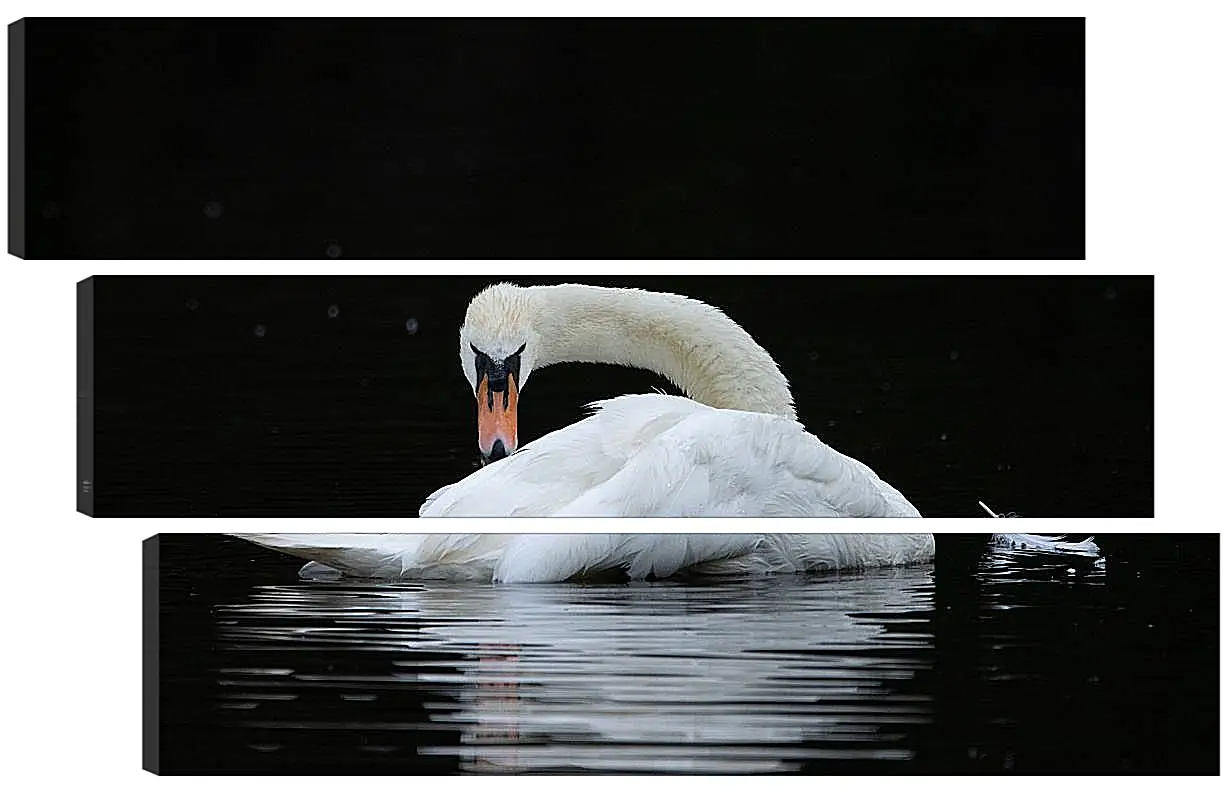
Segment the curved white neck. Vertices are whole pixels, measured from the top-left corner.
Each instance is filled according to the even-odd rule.
[[[529,288],[533,325],[539,334],[536,367],[565,362],[604,363],[644,368],[664,376],[694,400],[713,407],[769,413],[793,419],[797,416],[786,379],[767,351],[722,311],[699,301],[673,294],[568,284]]]

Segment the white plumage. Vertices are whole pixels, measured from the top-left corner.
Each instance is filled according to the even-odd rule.
[[[686,398],[659,394],[624,396],[599,403],[595,415],[546,435],[509,457],[488,465],[458,483],[435,492],[421,508],[421,516],[691,516],[916,517],[919,513],[902,495],[863,464],[836,451],[789,418],[762,413],[711,408]]]
[[[926,534],[305,534],[233,534],[241,538],[312,561],[348,576],[389,580],[433,579],[491,581],[506,583],[549,583],[621,571],[630,579],[666,578],[681,574],[728,576],[869,568],[927,562],[934,557],[934,537]],[[308,574],[318,574],[317,566],[307,565]]]

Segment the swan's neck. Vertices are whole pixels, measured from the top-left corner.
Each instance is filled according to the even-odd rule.
[[[720,310],[699,301],[677,295],[636,290],[570,285],[531,288],[534,326],[540,335],[537,366],[567,362],[602,363],[639,367],[663,375],[694,400],[714,407],[761,412],[795,418],[794,402],[785,377],[766,350]]]

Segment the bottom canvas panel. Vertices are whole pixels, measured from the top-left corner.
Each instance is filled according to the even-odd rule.
[[[896,774],[1217,774],[1219,770],[1219,539],[1218,535],[1100,536],[1089,542],[1030,537],[792,534],[694,535],[467,535],[285,534],[254,536],[163,534],[145,542],[145,768],[162,774],[747,773]]]

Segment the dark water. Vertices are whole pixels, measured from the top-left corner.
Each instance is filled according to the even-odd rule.
[[[473,399],[458,365],[457,332],[470,297],[505,274],[480,277],[95,278],[94,289],[95,415],[83,425],[97,452],[82,477],[91,477],[96,514],[103,516],[413,516],[429,493],[472,472],[476,462]],[[981,516],[977,501],[1029,517],[1145,517],[1153,515],[1153,279],[1145,277],[1038,278],[756,277],[585,277],[586,282],[677,292],[713,302],[754,335],[788,375],[802,423],[832,446],[868,464],[906,495],[926,516]],[[560,365],[534,373],[522,394],[519,429],[524,442],[574,422],[590,401],[667,386],[662,377],[606,365]],[[526,278],[520,284],[560,282],[566,278]]]
[[[787,577],[706,584],[671,583],[594,586],[381,585],[361,582],[313,583],[296,579],[297,561],[219,536],[164,536],[160,538],[161,771],[171,773],[483,772],[882,773],[1218,773],[1218,538],[1206,537],[1148,543],[1106,536],[1107,566],[992,550],[974,537],[942,537],[936,565],[829,576]]]

